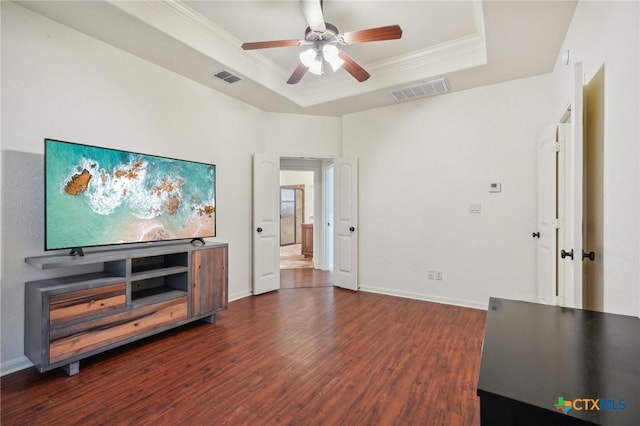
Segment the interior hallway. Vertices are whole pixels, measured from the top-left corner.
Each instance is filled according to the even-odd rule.
[[[313,268],[313,258],[304,257],[301,253],[301,244],[292,244],[294,245],[281,246],[280,251],[281,255],[280,259],[281,275],[280,289],[302,288],[323,287],[331,287],[333,284],[333,277],[331,272]]]

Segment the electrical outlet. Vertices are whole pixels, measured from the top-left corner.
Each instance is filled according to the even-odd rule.
[[[435,272],[433,271],[428,271],[428,280],[434,280],[435,278]]]
[[[501,191],[501,183],[497,182],[493,182],[489,184],[489,188],[488,192],[493,193],[500,193]]]
[[[438,280],[443,280],[443,273],[440,271],[435,271],[435,279]]]

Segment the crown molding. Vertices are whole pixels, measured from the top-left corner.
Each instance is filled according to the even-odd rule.
[[[284,84],[291,70],[285,70],[258,52],[249,55],[240,47],[242,42],[179,0],[161,0],[124,2],[108,0],[111,5],[175,39],[228,68],[234,72],[267,88],[302,107],[312,106],[373,91],[382,90],[411,81],[431,78],[463,69],[486,64],[487,59],[482,5],[480,1],[474,3],[476,32],[455,40],[372,64],[362,64],[372,75],[370,79],[362,83],[356,83],[348,73],[340,72],[325,76],[320,80],[293,85]]]
[[[107,0],[111,5],[206,56],[230,69],[235,73],[252,80],[298,104],[303,100],[296,92],[286,90],[282,83],[289,77],[289,73],[276,65],[262,55],[247,55],[245,51],[240,48],[242,42],[178,0],[126,1],[119,1]]]

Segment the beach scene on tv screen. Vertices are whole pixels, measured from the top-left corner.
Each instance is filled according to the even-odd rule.
[[[77,144],[46,140],[46,248],[51,249],[181,239],[210,237],[215,235],[215,165],[173,159]]]

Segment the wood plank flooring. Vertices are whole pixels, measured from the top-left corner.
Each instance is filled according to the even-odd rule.
[[[42,374],[31,368],[1,378],[1,424],[6,425],[117,425],[121,424],[154,425],[479,425],[479,401],[475,394],[486,313],[482,311],[368,293],[325,287],[282,290],[231,302],[228,310],[220,314],[216,324],[196,323],[81,361],[79,375],[68,377],[59,369]]]
[[[303,256],[301,251],[302,245],[300,244],[291,244],[293,245],[280,246],[280,269],[287,269],[313,268],[313,258]]]
[[[328,287],[333,286],[333,274],[328,271],[324,271],[316,269],[310,269],[281,269],[280,274],[280,288],[284,289],[318,287]]]

